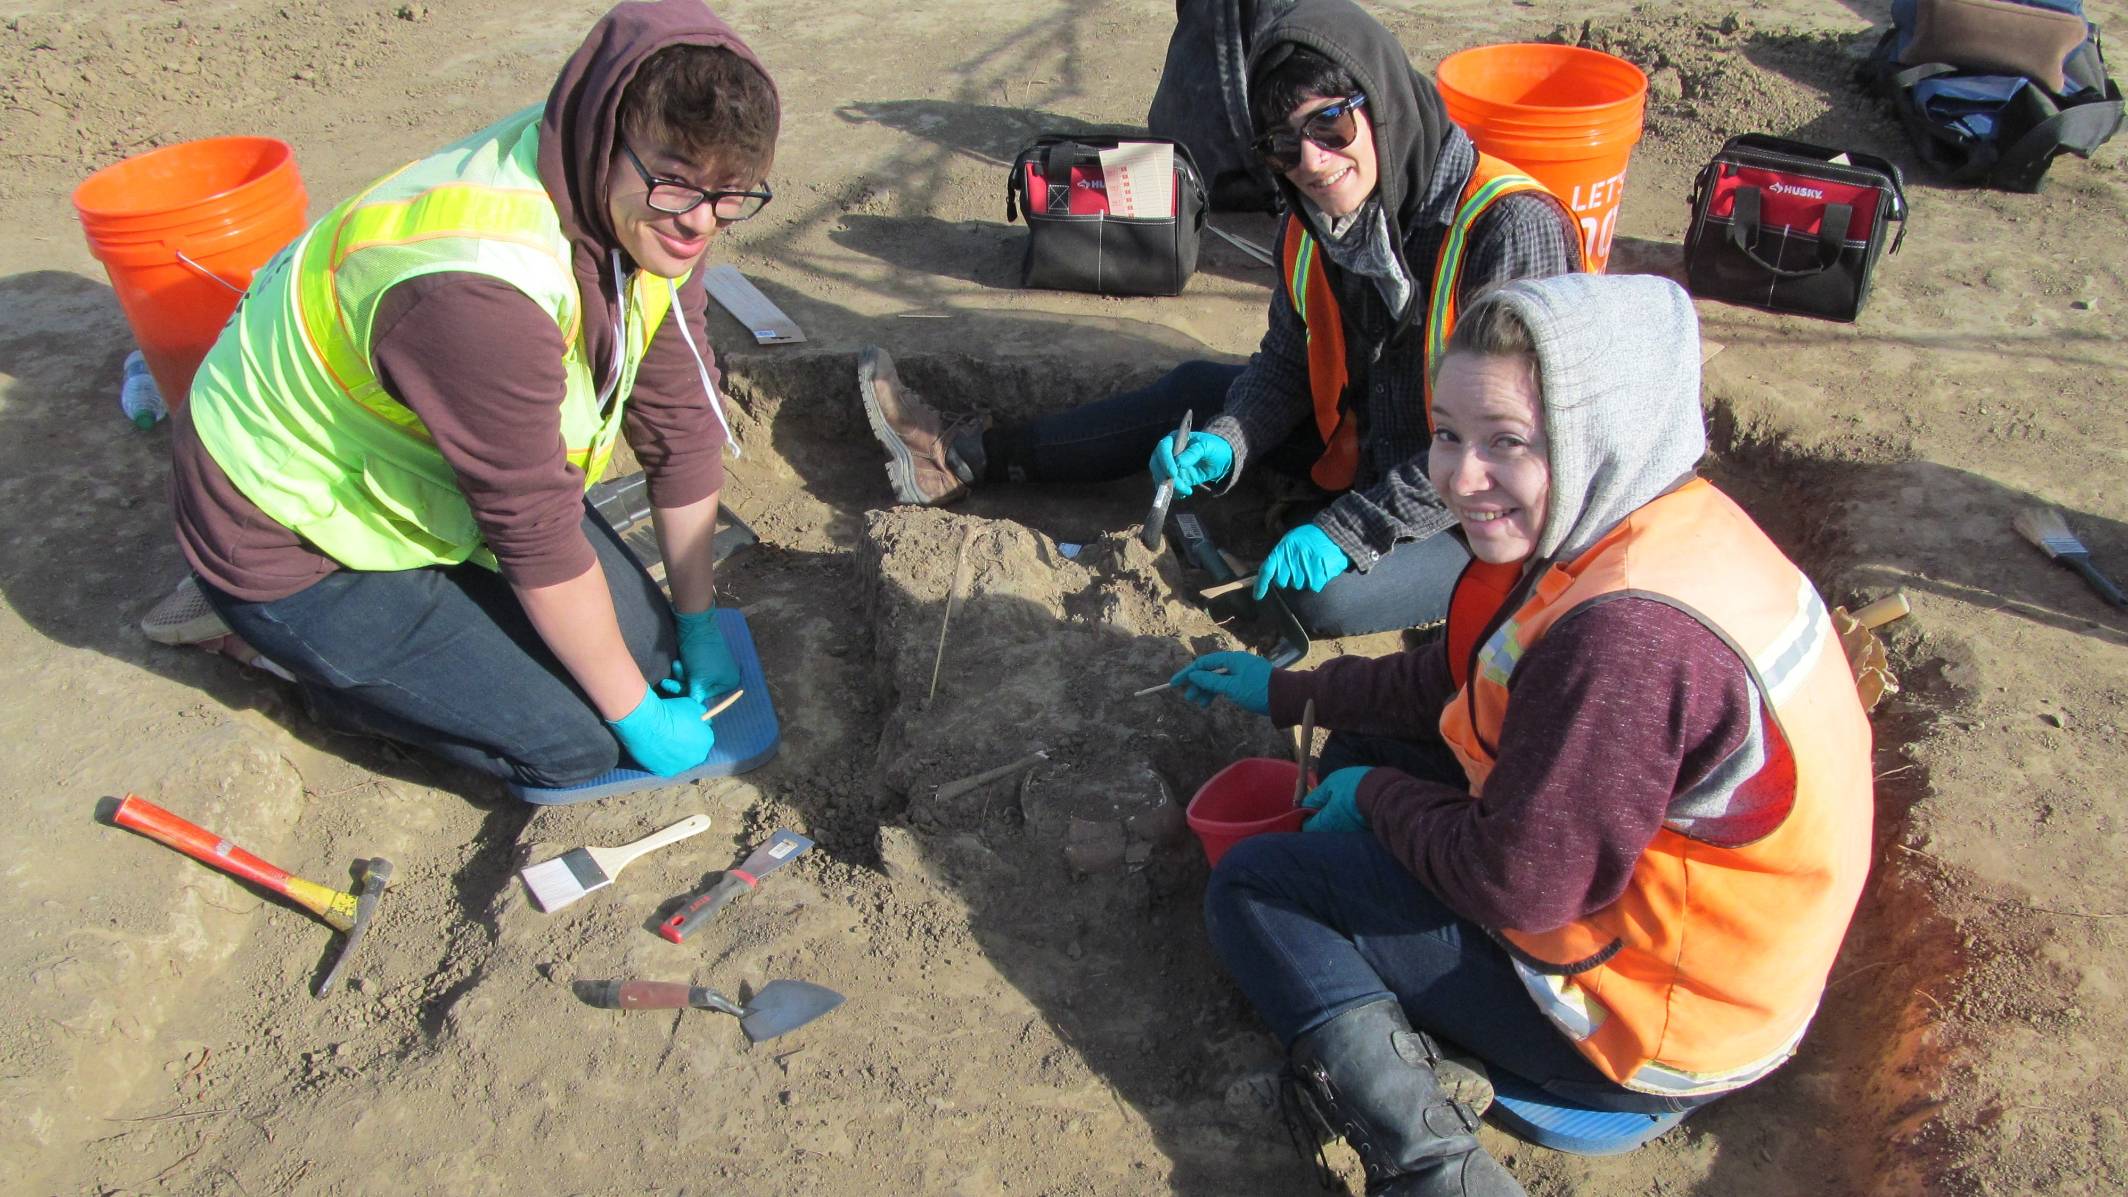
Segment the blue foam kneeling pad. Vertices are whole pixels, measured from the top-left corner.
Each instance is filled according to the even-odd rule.
[[[1486,1117],[1502,1129],[1532,1144],[1587,1157],[1627,1153],[1677,1126],[1685,1116],[1683,1112],[1655,1115],[1598,1110],[1571,1104],[1520,1077],[1495,1069],[1491,1074],[1497,1096]]]
[[[743,614],[736,609],[718,608],[719,629],[739,669],[744,693],[736,704],[714,718],[715,743],[707,760],[693,769],[669,779],[626,764],[574,786],[550,788],[511,783],[508,788],[518,798],[537,805],[565,805],[704,779],[735,775],[752,770],[774,757],[780,744],[780,729],[755,646]]]

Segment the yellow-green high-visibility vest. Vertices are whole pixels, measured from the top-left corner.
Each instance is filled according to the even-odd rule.
[[[559,433],[588,490],[607,466],[643,352],[674,301],[676,284],[639,271],[624,285],[615,363],[602,387],[586,354],[570,242],[536,170],[541,109],[536,105],[396,171],[338,206],[263,267],[196,374],[188,403],[202,444],[240,492],[267,514],[349,569],[396,570],[467,561],[494,565],[454,474],[417,416],[383,389],[372,368],[372,326],[381,298],[397,283],[440,271],[490,275],[522,291],[553,318],[563,337],[566,388],[559,412]]]

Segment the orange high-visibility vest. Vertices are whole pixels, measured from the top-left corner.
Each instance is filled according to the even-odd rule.
[[[1317,430],[1326,448],[1311,469],[1312,480],[1328,491],[1342,491],[1350,488],[1360,459],[1357,423],[1349,418],[1343,400],[1348,378],[1342,314],[1325,270],[1323,251],[1299,216],[1290,214],[1283,244],[1283,264],[1289,299],[1306,328],[1310,387]],[[1453,325],[1462,264],[1472,225],[1498,199],[1518,191],[1547,190],[1509,163],[1481,152],[1438,253],[1433,274],[1427,322],[1427,362],[1434,360]],[[1430,421],[1431,377],[1423,381]]]
[[[1811,1018],[1860,893],[1869,862],[1872,815],[1871,736],[1848,665],[1821,600],[1809,582],[1734,502],[1701,478],[1649,502],[1572,562],[1550,566],[1478,649],[1467,681],[1443,711],[1439,730],[1464,767],[1474,796],[1482,796],[1509,708],[1514,668],[1553,623],[1587,604],[1625,595],[1653,598],[1692,615],[1738,653],[1794,764],[1793,805],[1774,831],[1747,845],[1721,848],[1664,827],[1644,851],[1623,894],[1612,904],[1567,926],[1540,932],[1500,931],[1537,1003],[1607,1078],[1638,1090],[1676,1094],[1717,1091],[1754,1079],[1787,1058]],[[1698,806],[1754,777],[1769,747],[1754,729],[1732,759],[1716,766],[1688,797]]]

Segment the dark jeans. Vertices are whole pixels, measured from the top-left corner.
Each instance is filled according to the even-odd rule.
[[[1235,844],[1212,873],[1204,904],[1212,946],[1269,1028],[1285,1045],[1348,1010],[1390,996],[1399,1001],[1411,1023],[1572,1103],[1604,1109],[1651,1113],[1693,1108],[1713,1098],[1668,1099],[1625,1090],[1605,1077],[1544,1017],[1503,950],[1484,930],[1454,914],[1399,864],[1371,833],[1305,833],[1259,835]],[[1334,735],[1322,755],[1322,773],[1352,764],[1388,764],[1436,779],[1445,746]]]
[[[314,714],[327,724],[416,746],[476,771],[528,785],[548,787],[572,785],[613,769],[620,759],[618,740],[538,635],[508,584],[494,570],[464,564],[393,572],[341,570],[284,599],[250,604],[200,584],[210,603],[240,637],[297,677]],[[602,566],[626,645],[647,678],[666,677],[678,652],[669,603],[607,524],[587,507],[582,527]]]
[[[1228,389],[1244,367],[1197,361],[1183,363],[1147,387],[1043,417],[1026,426],[995,429],[985,435],[986,478],[1054,482],[1107,482],[1145,473],[1156,442],[1176,429],[1185,411],[1193,413],[1192,426],[1201,429],[1222,410]],[[1470,557],[1453,537],[1436,536],[1398,545],[1365,573],[1349,569],[1319,591],[1286,591],[1285,601],[1311,635],[1321,637],[1358,635],[1429,624],[1444,618],[1454,582]],[[1260,465],[1302,478],[1323,448],[1312,423],[1303,423],[1291,440],[1261,457]]]

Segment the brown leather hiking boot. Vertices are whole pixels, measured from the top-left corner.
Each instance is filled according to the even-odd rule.
[[[858,373],[861,397],[870,428],[888,453],[887,474],[898,501],[918,505],[944,505],[965,496],[974,473],[952,446],[955,437],[980,427],[972,418],[945,425],[938,413],[900,381],[890,354],[878,347],[867,347],[860,355]]]

